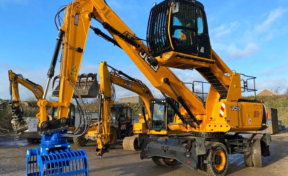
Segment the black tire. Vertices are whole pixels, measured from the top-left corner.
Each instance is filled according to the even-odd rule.
[[[171,167],[175,166],[178,162],[178,161],[174,159],[170,159],[161,157],[154,156],[153,158],[152,156],[152,160],[155,164],[160,166]]]
[[[262,167],[262,162],[261,147],[261,143],[260,139],[254,139],[253,142],[252,152],[253,152],[252,156],[252,160],[254,167]]]
[[[252,152],[245,152],[244,155],[244,162],[246,167],[253,167],[252,158]]]
[[[110,147],[108,148],[112,149],[116,147],[115,146],[117,145],[118,134],[116,129],[112,127],[111,126],[110,137]]]
[[[154,156],[153,158],[152,156],[152,160],[156,165],[160,166],[163,166],[161,162],[160,161],[161,157]]]
[[[73,140],[74,144],[78,147],[84,147],[88,142],[88,141],[84,136],[80,136],[78,137],[74,137]]]
[[[206,159],[210,164],[208,164],[204,165],[204,169],[203,171],[199,170],[198,172],[203,173],[205,173],[205,175],[214,176],[225,176],[228,170],[228,165],[229,161],[228,157],[228,153],[227,149],[225,145],[219,142],[214,142],[212,143],[211,144],[211,148],[208,152]]]

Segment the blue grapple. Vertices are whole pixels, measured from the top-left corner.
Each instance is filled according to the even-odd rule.
[[[61,133],[67,133],[67,129],[63,131],[53,132],[52,134],[48,134],[42,135],[41,144],[40,142],[39,148],[31,149],[27,149],[26,164],[26,176],[50,176],[55,175],[59,176],[70,175],[85,176],[89,175],[88,165],[88,161],[87,156],[85,150],[81,149],[77,151],[70,150],[70,145],[67,141],[67,137],[61,137]]]

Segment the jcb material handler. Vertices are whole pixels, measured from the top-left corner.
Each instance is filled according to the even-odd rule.
[[[165,95],[179,102],[182,106],[178,108],[168,99],[164,102],[155,102],[152,111],[150,128],[147,134],[141,134],[139,140],[142,145],[141,159],[152,158],[155,163],[161,165],[173,165],[178,161],[193,169],[209,175],[225,175],[228,168],[228,154],[243,153],[245,157],[245,165],[250,166],[261,167],[261,155],[269,156],[270,134],[259,134],[260,138],[255,138],[256,133],[252,133],[267,128],[266,109],[262,103],[256,100],[249,100],[242,98],[241,89],[249,91],[247,81],[255,77],[250,77],[246,79],[241,75],[232,71],[211,47],[204,7],[200,2],[192,0],[166,0],[154,6],[151,10],[148,22],[147,39],[147,46],[128,27],[103,0],[75,0],[57,13],[56,20],[61,11],[65,11],[64,23],[59,30],[59,35],[49,71],[47,85],[43,99],[38,101],[40,112],[37,116],[40,120],[39,129],[48,141],[54,140],[48,136],[57,135],[57,146],[66,137],[67,117],[77,77],[81,64],[89,29],[124,50],[150,82]],[[185,85],[169,68],[196,70],[210,83],[211,87],[205,104],[190,90]],[[58,102],[50,102],[46,100],[47,89],[53,76],[56,63],[61,46],[62,46],[62,54],[60,70],[60,89]],[[47,117],[46,106],[58,106],[59,110],[57,120],[50,122]],[[177,114],[170,120],[161,115],[168,103]],[[112,38],[90,25],[93,19],[100,24],[111,34]],[[104,143],[108,141],[110,135],[106,134],[101,137]],[[103,150],[106,145],[98,145],[98,150]],[[67,165],[57,165],[57,168],[67,167]],[[249,133],[249,137],[242,136],[243,133]],[[241,80],[245,81],[241,88]],[[82,132],[88,132],[85,127]],[[45,153],[48,158],[51,153]],[[52,170],[56,170],[56,164]],[[107,103],[103,102],[105,108]],[[55,158],[53,162],[59,160]]]

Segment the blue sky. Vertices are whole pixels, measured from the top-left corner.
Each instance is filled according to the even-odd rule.
[[[281,94],[288,86],[288,12],[288,0],[277,0],[271,1],[255,0],[251,1],[247,0],[225,0],[219,1],[201,0],[205,7],[208,23],[212,47],[231,69],[249,75],[257,76],[257,89],[260,91],[266,88],[274,91],[278,85]],[[70,0],[57,1],[37,0],[0,0],[0,73],[1,77],[0,82],[0,98],[5,99],[9,98],[7,70],[11,68],[14,72],[19,73],[44,87],[46,82],[46,76],[56,42],[57,32],[54,22],[54,16],[58,9],[61,5],[70,4]],[[124,52],[116,47],[100,38],[90,31],[80,73],[98,72],[98,67],[100,62],[106,60],[110,65],[127,73],[143,81],[149,86],[151,85]],[[161,2],[158,0],[106,0],[110,6],[127,25],[141,38],[146,38],[146,30],[149,13],[152,6],[153,2]],[[188,82],[202,78],[195,72],[190,71],[174,70],[183,81]],[[128,96],[134,94],[117,87],[116,90],[117,97]],[[20,86],[20,96],[24,99],[34,95]],[[95,21],[91,24],[101,28]]]

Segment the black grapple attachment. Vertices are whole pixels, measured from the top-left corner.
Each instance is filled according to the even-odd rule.
[[[82,98],[96,98],[98,94],[99,89],[99,85],[97,79],[97,74],[89,73],[87,74],[83,74],[79,75],[77,81],[75,85],[75,91],[77,91],[81,97]],[[55,97],[59,97],[59,93],[60,85],[59,76],[55,76],[53,80],[52,87],[52,96]],[[78,98],[78,96],[74,91],[73,98]],[[54,87],[56,82],[58,82],[58,84],[54,90]]]

